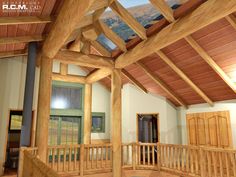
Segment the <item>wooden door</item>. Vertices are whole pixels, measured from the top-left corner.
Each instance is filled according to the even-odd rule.
[[[200,113],[188,114],[187,117],[188,139],[189,144],[192,145],[208,146],[225,148],[232,147],[232,138],[230,120],[229,111],[221,111],[217,112],[212,112]]]

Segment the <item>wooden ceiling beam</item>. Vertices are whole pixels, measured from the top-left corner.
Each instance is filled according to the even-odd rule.
[[[139,89],[145,93],[148,93],[147,89],[137,80],[127,71],[127,70],[123,69],[121,71],[124,76],[132,83]]]
[[[198,95],[210,105],[213,106],[213,102],[199,87],[191,81],[189,77],[180,69],[161,51],[156,51],[156,55],[157,53],[161,59],[174,71],[178,74],[178,76],[184,80]]]
[[[192,13],[188,13],[187,15],[172,23],[163,29],[158,33],[149,38],[145,41],[143,41],[131,50],[119,56],[116,60],[116,68],[123,68],[131,64],[136,62],[141,59],[148,56],[156,51],[161,49],[189,35],[216,21],[217,21],[232,13],[236,11],[236,1],[232,0],[231,1],[227,0],[222,0],[218,1],[214,0],[208,0],[197,8]]]
[[[140,61],[136,63],[148,76],[151,79],[158,85],[173,99],[179,104],[184,107],[187,108],[187,106],[181,98],[179,98],[179,97],[176,93],[175,94],[173,90],[169,88],[169,86],[156,75],[146,66],[141,62]]]
[[[44,16],[46,17],[40,16],[18,16],[16,17],[0,17],[0,25],[12,25],[29,24],[46,23],[50,23],[52,22],[52,18],[49,16]]]
[[[127,24],[139,37],[145,40],[146,38],[147,40],[146,32],[145,28],[127,11],[128,10],[124,8],[118,1],[115,1],[110,4],[110,8]]]
[[[109,76],[110,75],[111,75],[112,70],[108,68],[102,68],[104,69],[99,69],[95,70],[88,74],[88,76],[86,78],[86,83],[93,83],[99,81],[104,78]]]
[[[95,50],[102,55],[106,57],[111,57],[111,52],[110,52],[97,41],[91,41],[92,48],[93,46]]]
[[[236,94],[236,86],[235,84],[230,78],[217,64],[205,50],[190,36],[185,37],[186,40],[192,47],[204,60],[224,81]]]
[[[83,54],[79,52],[70,51],[64,50],[66,51],[60,51],[56,54],[55,59],[63,63],[68,64],[73,64],[81,66],[96,68],[114,68],[114,63],[112,59],[111,61],[111,58],[94,55],[89,55]]]
[[[66,75],[62,75],[57,73],[53,73],[52,76],[52,80],[59,81],[67,82],[78,83],[85,84],[86,82],[86,77],[84,76]]]
[[[170,22],[174,22],[175,20],[173,13],[173,10],[169,6],[165,0],[150,0],[150,1],[156,9],[158,9],[160,12],[165,18],[167,20]]]
[[[51,30],[44,43],[42,50],[42,55],[44,55],[49,58],[54,58],[54,57],[60,49],[65,43],[79,23],[83,18],[89,10],[95,1],[96,0],[85,0],[87,1],[79,0],[66,0],[68,1],[64,1],[64,3],[53,25]]]
[[[228,22],[230,23],[232,27],[236,30],[236,17],[232,14],[229,15],[225,17]]]
[[[14,51],[10,51],[4,52],[0,52],[0,59],[8,58],[13,57],[20,56],[24,56],[28,55],[26,51],[27,50],[18,50]]]
[[[94,24],[96,28],[97,29],[98,29],[100,33],[102,33],[109,39],[119,48],[123,51],[125,52],[127,51],[126,46],[126,45],[125,41],[118,36],[114,31],[113,33],[113,30],[108,27],[103,21],[99,20],[98,21],[94,23]]]
[[[27,43],[31,42],[40,41],[44,40],[44,37],[39,35],[34,35],[36,36],[24,36],[8,37],[4,37],[0,38],[0,44],[12,44],[23,43]]]

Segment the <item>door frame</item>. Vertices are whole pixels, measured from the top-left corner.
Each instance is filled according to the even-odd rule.
[[[11,111],[22,111],[23,114],[23,109],[8,109],[8,113],[7,124],[6,128],[5,141],[4,147],[3,158],[3,166],[6,160],[6,153],[7,149],[8,137],[10,122],[10,119]],[[33,146],[34,146],[35,142],[35,134],[36,128],[35,130],[36,124],[36,116],[34,108],[32,111],[32,120],[31,127],[32,125],[31,130],[30,145]]]
[[[157,130],[158,142],[160,142],[160,120],[159,113],[136,113],[136,142],[139,143],[139,124],[138,123],[139,117],[137,116],[142,115],[156,115],[157,123]]]

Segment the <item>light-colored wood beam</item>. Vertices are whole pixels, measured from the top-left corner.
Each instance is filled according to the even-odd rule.
[[[60,74],[66,76],[68,73],[68,64],[60,63]]]
[[[84,136],[83,141],[84,139],[84,144],[90,144],[91,142],[91,135],[92,119],[92,84],[85,84],[85,90],[84,107],[84,134],[83,134]]]
[[[155,35],[140,43],[135,47],[131,50],[119,56],[116,61],[116,68],[122,68],[136,62],[141,59],[148,56],[156,51],[161,49],[189,35],[210,24],[225,17],[226,16],[236,11],[236,1],[232,0],[222,0],[218,1],[214,0],[208,0],[192,12],[172,23]]]
[[[95,29],[93,25],[90,25],[82,29],[82,33],[84,38],[91,41],[95,41],[99,35],[99,33]]]
[[[204,60],[224,81],[236,94],[236,85],[224,71],[219,66],[203,48],[190,36],[188,36],[184,38],[186,39],[186,40],[193,48]]]
[[[62,51],[58,52],[56,56],[55,55],[55,60],[57,60],[63,63],[68,64],[73,64],[87,67],[98,68],[114,68],[114,63],[112,59],[111,61],[111,58],[94,55],[86,55],[79,52],[69,51],[65,50],[67,51]]]
[[[86,82],[89,83],[93,83],[98,81],[104,78],[109,76],[111,74],[112,70],[107,68],[105,68],[101,69],[95,70],[89,74],[86,78]]]
[[[111,52],[110,52],[97,41],[91,41],[91,45],[95,48],[96,51],[97,49],[97,52],[106,57],[112,57]]]
[[[169,6],[165,0],[150,0],[150,1],[153,5],[153,6],[157,8],[160,12],[166,19],[167,20],[170,22],[176,21],[175,20],[175,19],[173,15],[173,10]]]
[[[84,76],[66,75],[63,75],[55,73],[53,73],[52,76],[52,80],[59,81],[67,82],[78,83],[85,84],[86,82],[86,77]]]
[[[53,62],[54,61],[49,58],[42,57],[41,60],[40,74],[39,89],[38,103],[37,120],[36,146],[37,148],[38,146],[38,155],[41,160],[46,163],[47,162],[48,142],[48,132],[50,113],[50,109],[52,81],[52,68]]]
[[[95,23],[94,24],[97,30],[98,28],[101,34],[102,33],[115,44],[123,51],[125,52],[127,51],[126,47],[126,43],[122,40],[124,39],[122,39],[106,25],[103,21],[100,20]]]
[[[35,36],[24,36],[8,37],[4,37],[0,38],[0,44],[13,44],[22,43],[26,43],[38,41],[41,41],[45,38],[42,36],[37,35]]]
[[[235,30],[236,28],[236,17],[232,14],[229,15],[225,17],[227,20]]]
[[[121,90],[122,86],[121,71],[118,69],[114,69],[112,73],[112,80],[111,89],[112,87],[111,96],[111,110],[112,130],[112,169],[113,177],[122,177],[122,133],[121,116],[122,112],[121,101],[122,103]]]
[[[12,25],[29,24],[46,23],[50,23],[52,22],[52,18],[49,16],[44,17],[38,16],[19,16],[15,17],[0,17],[0,25]]]
[[[196,84],[192,82],[188,76],[172,62],[162,51],[156,51],[156,55],[157,53],[163,61],[174,71],[178,74],[178,76],[184,80],[198,95],[210,105],[213,106],[213,101],[199,88]]]
[[[80,52],[81,48],[81,39],[82,33],[80,30],[76,38],[73,42],[69,47],[69,50],[73,51]]]
[[[0,59],[8,58],[13,57],[20,56],[24,56],[28,55],[26,51],[24,50],[18,50],[14,51],[10,51],[4,52],[0,52]]]
[[[70,35],[77,26],[77,25],[83,18],[89,10],[93,4],[95,0],[85,0],[87,1],[79,0],[66,0],[68,1],[64,1],[64,3],[53,25],[51,30],[44,43],[42,50],[43,55],[47,56],[49,58],[54,58],[57,53],[67,40],[70,36]]]
[[[146,66],[141,62],[140,61],[136,63],[151,79],[165,91],[169,96],[179,104],[182,106],[186,107],[187,109],[187,106],[181,98],[179,98],[175,92],[174,94],[174,91],[167,86],[159,77],[155,74]]]
[[[147,39],[146,32],[145,28],[128,12],[129,11],[125,9],[118,1],[114,1],[114,2],[110,4],[110,8],[127,24],[139,37],[143,39]]]
[[[137,80],[127,71],[127,70],[123,69],[121,70],[123,75],[131,82],[139,89],[145,93],[148,93],[147,89]]]

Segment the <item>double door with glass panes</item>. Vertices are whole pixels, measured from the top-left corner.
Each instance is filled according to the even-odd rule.
[[[81,116],[56,116],[52,115],[50,118],[49,129],[49,135],[48,144],[51,145],[63,145],[80,144],[81,142],[82,135],[81,126]]]

